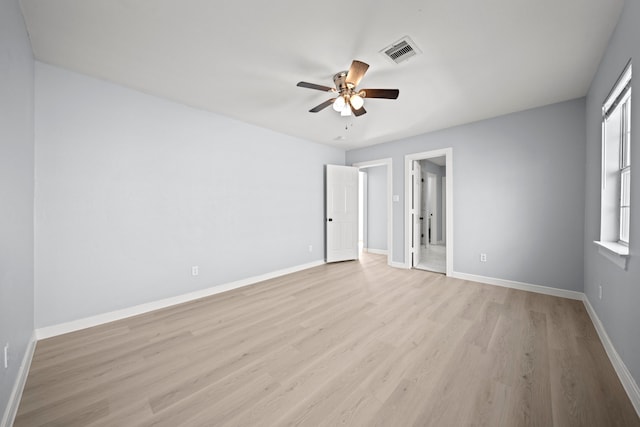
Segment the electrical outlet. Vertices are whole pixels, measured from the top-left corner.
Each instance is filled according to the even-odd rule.
[[[483,262],[487,262],[487,254],[485,253],[481,253],[480,256],[480,261]]]
[[[308,246],[308,251],[311,252],[313,251],[313,246],[311,245]]]
[[[8,368],[9,358],[8,352],[9,350],[9,344],[7,343],[4,347],[4,367],[5,369]]]
[[[199,274],[199,267],[197,266],[192,266],[191,268],[191,272],[192,276],[198,276]]]
[[[602,294],[603,290],[602,285],[599,285],[599,299],[602,299]]]

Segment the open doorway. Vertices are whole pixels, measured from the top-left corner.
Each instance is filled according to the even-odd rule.
[[[387,255],[387,264],[392,265],[393,253],[392,214],[392,159],[383,159],[372,161],[352,164],[359,169],[360,184],[359,223],[359,246],[361,250],[373,253]]]
[[[453,231],[452,208],[452,148],[413,154],[405,156],[405,263],[407,267],[432,271],[451,275],[453,271],[453,242],[452,235]]]
[[[420,269],[441,273],[446,273],[446,233],[441,222],[444,215],[443,209],[445,205],[443,195],[442,179],[446,179],[446,156],[432,158],[415,161],[414,172],[417,176],[416,178],[421,184],[414,187],[414,198],[419,204],[416,208],[419,221],[418,225],[419,242],[416,242],[420,247],[414,260],[413,267]]]
[[[368,246],[368,226],[367,222],[368,216],[366,211],[368,206],[367,187],[367,174],[364,170],[359,170],[358,175],[359,175],[358,196],[358,251],[360,255]]]

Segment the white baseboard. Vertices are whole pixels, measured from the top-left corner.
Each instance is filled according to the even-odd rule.
[[[533,292],[583,301],[587,311],[610,360],[619,378],[639,417],[640,415],[640,388],[617,352],[596,312],[585,294],[581,292],[560,289],[543,286],[481,276],[458,272],[454,272],[453,277],[461,279]]]
[[[549,287],[540,285],[531,284],[520,282],[502,279],[488,277],[470,274],[458,272],[454,272],[451,276],[455,278],[493,285],[521,290],[560,297],[577,300],[583,300],[584,293],[580,292]]]
[[[363,250],[369,253],[381,255],[388,255],[388,251],[386,250],[380,249],[366,248]]]
[[[0,423],[0,427],[9,427],[13,425],[28,375],[36,345],[36,335],[34,331],[28,344],[19,369],[18,374],[10,395],[8,403]]]
[[[639,417],[640,415],[640,389],[612,343],[603,325],[586,295],[584,295],[583,302],[608,356],[618,376]]]
[[[134,306],[81,319],[36,329],[36,339],[39,340],[83,329],[126,318],[190,301],[258,283],[263,281],[282,276],[325,264],[324,260],[319,260],[313,262],[276,271],[209,288],[151,302]]]

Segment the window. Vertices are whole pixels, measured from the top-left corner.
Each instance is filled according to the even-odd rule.
[[[621,126],[622,132],[620,155],[620,185],[621,189],[620,198],[620,224],[619,241],[624,244],[628,245],[629,241],[630,198],[630,112],[631,108],[630,101],[630,88],[627,98],[622,105],[622,122]]]
[[[628,254],[630,219],[630,187],[631,163],[630,159],[631,143],[631,85],[632,69],[630,61],[604,103],[602,110],[603,117],[602,124],[602,171],[601,204],[601,218],[600,241],[595,242],[618,257],[626,257],[617,263],[625,268]]]

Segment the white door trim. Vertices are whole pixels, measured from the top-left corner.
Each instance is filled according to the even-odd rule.
[[[392,189],[393,187],[392,158],[386,158],[377,160],[354,163],[351,165],[360,169],[364,169],[372,167],[383,166],[387,166],[387,220],[387,262],[389,266],[393,265],[393,228]]]
[[[359,207],[358,217],[359,219],[359,236],[362,232],[362,248],[358,249],[364,249],[368,248],[368,179],[367,173],[359,169],[358,168],[360,185],[359,190],[359,199],[362,203]]]
[[[436,150],[405,155],[404,177],[405,197],[404,222],[405,226],[404,253],[404,258],[405,268],[411,268],[411,201],[412,197],[411,176],[411,166],[413,161],[428,159],[438,157],[445,156],[446,160],[446,201],[445,205],[446,213],[446,275],[450,277],[453,273],[453,242],[454,244],[453,232],[453,148],[445,148]]]
[[[424,216],[422,222],[420,218],[422,215],[422,198],[424,190],[422,179],[423,179],[423,174],[421,166],[419,162],[412,162],[412,199],[413,197],[412,204],[411,219],[413,226],[412,235],[412,239],[414,250],[411,259],[412,267],[416,267],[421,262],[421,236],[424,231]]]

